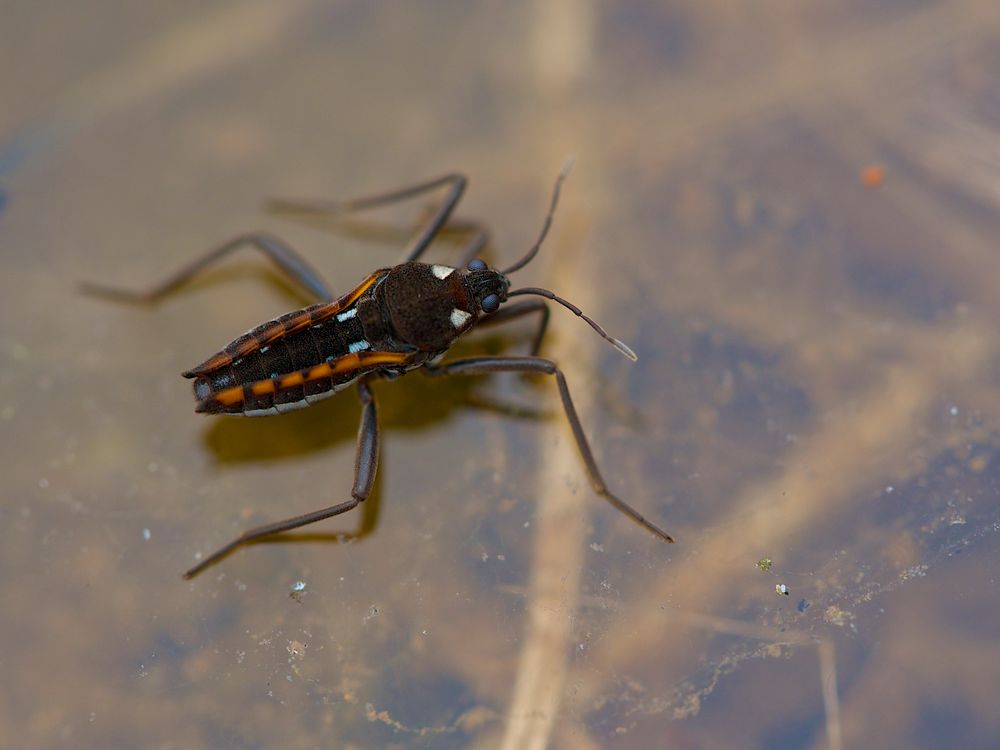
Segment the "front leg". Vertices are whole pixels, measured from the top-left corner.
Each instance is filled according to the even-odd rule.
[[[499,372],[513,372],[552,375],[556,379],[565,413],[569,422],[579,452],[583,460],[588,477],[595,491],[621,512],[664,541],[675,542],[670,535],[646,519],[630,505],[613,494],[608,488],[597,466],[571,398],[564,374],[553,361],[539,357],[493,356],[480,356],[460,359],[426,368],[429,375],[438,376],[458,374],[476,375]]]
[[[529,352],[531,356],[538,356],[548,324],[550,315],[550,308],[543,300],[523,300],[516,302],[510,302],[494,314],[484,318],[477,324],[476,329],[504,324],[514,319],[535,313],[539,314],[538,326]]]

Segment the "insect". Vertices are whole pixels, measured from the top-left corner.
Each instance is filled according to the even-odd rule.
[[[674,539],[609,490],[595,461],[572,400],[565,377],[555,362],[537,355],[551,315],[546,299],[568,308],[633,362],[636,354],[570,302],[543,288],[527,287],[512,290],[509,276],[529,263],[538,252],[550,227],[570,163],[559,173],[540,235],[525,255],[502,271],[475,257],[487,245],[489,233],[480,225],[451,219],[466,186],[466,177],[454,173],[394,191],[342,202],[273,201],[273,210],[309,215],[335,214],[383,206],[447,187],[446,195],[419,227],[403,252],[403,263],[375,270],[346,295],[336,297],[317,272],[287,244],[270,234],[243,234],[209,251],[147,291],[136,291],[85,283],[85,292],[121,302],[148,304],[158,302],[200,272],[239,249],[251,247],[267,255],[291,280],[322,301],[266,322],[238,338],[182,376],[192,379],[198,413],[255,416],[274,415],[308,406],[354,383],[362,406],[351,498],[329,507],[248,529],[183,574],[189,580],[247,543],[333,517],[354,509],[371,494],[378,462],[380,433],[372,381],[393,378],[417,370],[428,376],[471,375],[500,372],[542,374],[554,377],[567,419],[593,490],[623,513],[665,542]],[[442,362],[448,349],[470,330],[503,323],[531,314],[539,317],[529,356],[471,356]],[[451,228],[470,232],[459,266],[425,263],[419,260],[437,237]],[[523,295],[545,298],[510,301]]]

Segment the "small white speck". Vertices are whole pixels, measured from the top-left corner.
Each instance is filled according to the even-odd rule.
[[[303,581],[297,581],[292,585],[292,590],[296,592],[302,592],[306,587],[306,583]]]
[[[151,532],[149,528],[143,528],[142,533],[143,539],[147,541],[151,540]]]
[[[601,544],[595,543],[590,544],[590,549],[595,552],[604,552],[604,546]]]
[[[951,416],[958,416],[959,412],[959,408],[954,405],[949,408],[949,412]]]
[[[506,558],[505,555],[501,554],[497,555],[497,560],[503,562],[507,559]]]
[[[789,590],[786,584],[776,584],[775,589],[776,593],[780,595],[789,595]]]
[[[886,494],[892,494],[895,488],[891,485],[887,486],[886,486],[885,490]]]
[[[481,560],[482,562],[486,562],[490,559],[488,554],[484,552],[481,556]]]

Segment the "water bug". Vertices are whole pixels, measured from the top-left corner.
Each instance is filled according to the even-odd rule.
[[[509,372],[551,375],[555,379],[567,419],[593,490],[663,542],[674,539],[607,488],[584,433],[564,376],[555,362],[537,355],[550,318],[547,299],[569,309],[630,360],[637,360],[634,352],[570,302],[545,289],[530,287],[511,289],[510,275],[526,266],[538,252],[548,232],[570,164],[559,173],[540,235],[524,256],[501,271],[476,257],[488,242],[488,232],[481,226],[451,217],[466,187],[466,177],[455,173],[385,193],[347,201],[272,201],[271,210],[303,215],[327,215],[376,208],[446,187],[446,195],[419,227],[405,249],[401,264],[377,269],[346,294],[337,298],[313,267],[281,239],[265,233],[243,234],[213,249],[147,291],[138,292],[97,284],[84,284],[85,292],[121,302],[150,304],[158,302],[200,272],[242,248],[253,248],[265,254],[294,282],[321,301],[283,315],[251,330],[182,375],[193,380],[197,413],[255,416],[274,415],[308,406],[354,384],[362,405],[354,480],[349,499],[329,507],[248,529],[186,572],[184,578],[192,578],[246,543],[311,524],[352,510],[371,494],[378,462],[380,438],[376,401],[370,384],[376,379],[391,379],[415,370],[431,377]],[[529,315],[539,316],[529,356],[472,356],[444,361],[445,354],[458,339],[475,328],[496,325]],[[457,266],[420,262],[421,257],[442,231],[459,228],[471,234]]]

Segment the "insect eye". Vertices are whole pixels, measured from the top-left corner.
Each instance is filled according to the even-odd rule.
[[[489,294],[483,298],[480,304],[483,311],[487,313],[494,313],[500,308],[500,299],[498,295],[494,294]]]
[[[487,269],[487,264],[484,260],[480,259],[475,259],[470,261],[467,268],[471,271],[481,271]]]

